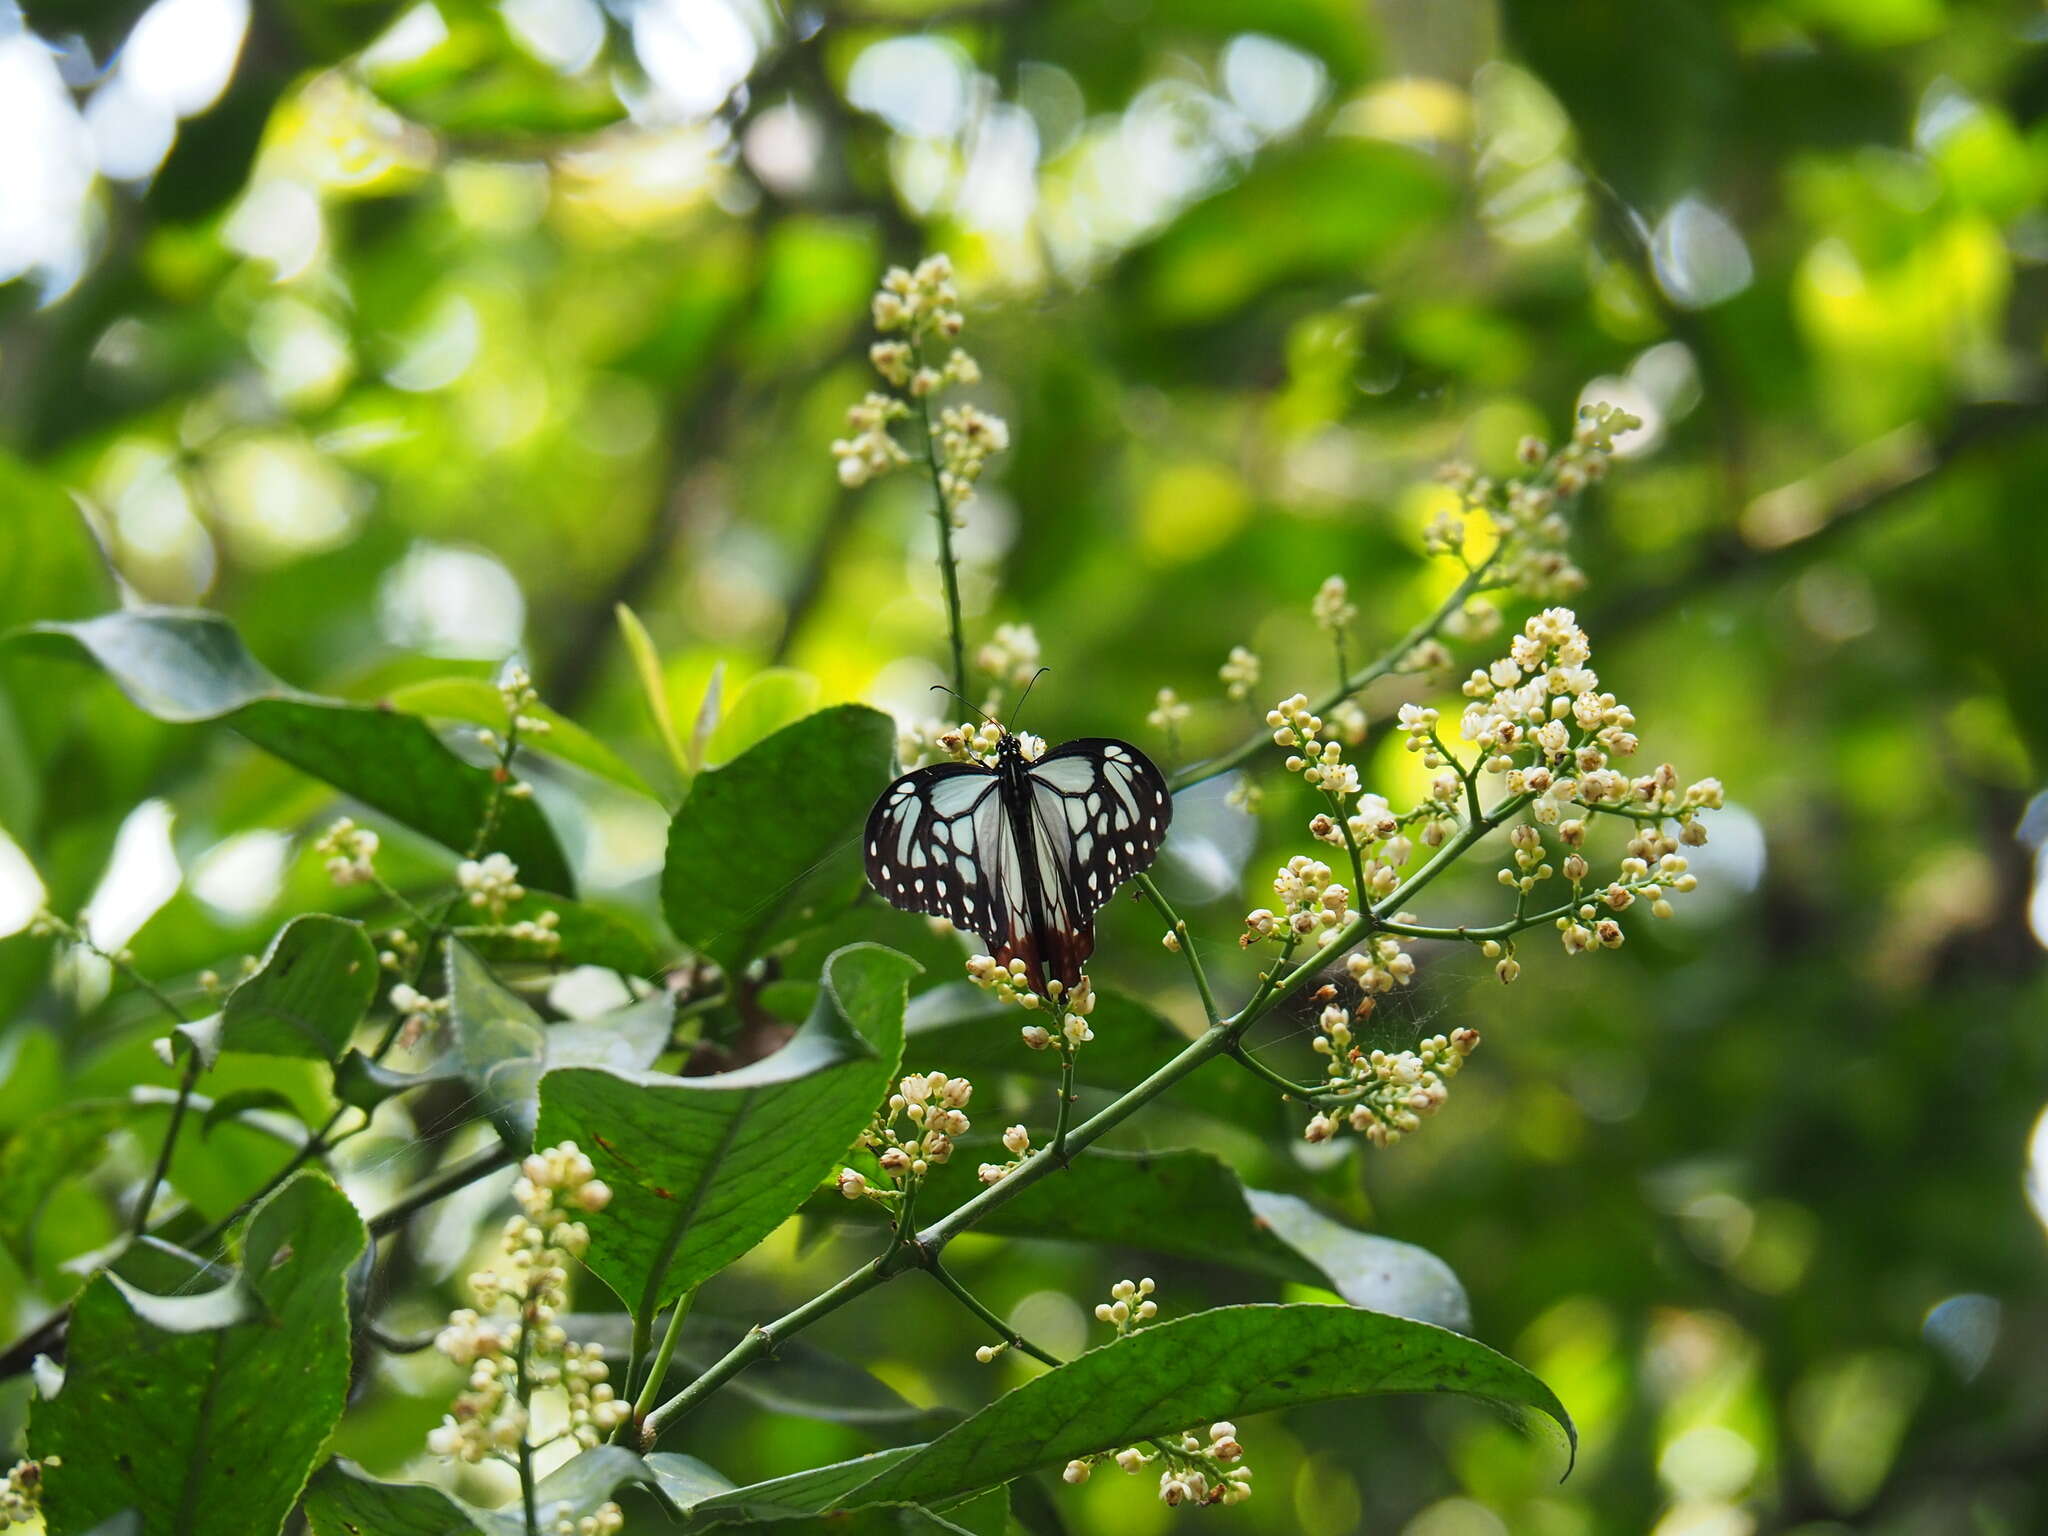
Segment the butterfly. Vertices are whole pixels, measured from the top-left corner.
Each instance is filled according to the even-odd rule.
[[[1110,738],[1077,738],[1035,760],[1026,760],[1022,739],[1005,730],[994,767],[975,762],[943,763],[910,771],[887,786],[870,813],[864,835],[865,867],[873,887],[899,909],[936,916],[980,937],[998,963],[1022,959],[1032,989],[1044,995],[1048,979],[1073,989],[1094,946],[1093,918],[1123,882],[1152,865],[1172,818],[1172,796],[1160,771],[1134,745]]]

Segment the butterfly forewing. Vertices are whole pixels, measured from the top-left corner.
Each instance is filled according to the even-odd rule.
[[[1007,740],[1002,768],[953,763],[917,770],[892,783],[870,815],[866,840],[867,869],[874,886],[897,907],[941,917],[983,938],[996,960],[1023,960],[1034,988],[1042,992],[1048,975],[1073,987],[1093,947],[1093,918],[1122,882],[1152,863],[1171,818],[1171,797],[1157,769],[1133,746],[1109,738],[1072,741],[1027,767]]]
[[[865,863],[870,882],[893,906],[942,918],[965,931],[982,932],[1003,904],[1003,883],[1021,892],[1022,878],[1003,805],[998,773],[975,764],[947,763],[917,770],[895,781],[871,810],[865,834]]]

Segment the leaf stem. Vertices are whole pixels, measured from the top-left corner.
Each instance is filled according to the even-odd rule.
[[[629,1436],[635,1433],[655,1405],[677,1348],[684,1323],[695,1295],[692,1290],[680,1297],[671,1311],[668,1326],[634,1401],[631,1416],[619,1426],[613,1437],[614,1443],[629,1444]],[[639,1323],[636,1318],[633,1361],[643,1359],[645,1343]]]
[[[1002,1318],[973,1295],[960,1280],[935,1259],[926,1266],[927,1271],[970,1312],[992,1330],[1002,1342],[1051,1367],[1058,1367],[1064,1363],[1060,1358],[1034,1344],[1010,1327]]]
[[[144,1186],[131,1218],[130,1236],[138,1239],[146,1233],[157,1194],[168,1174],[176,1143],[188,1111],[190,1100],[203,1069],[199,1046],[188,1041],[186,1045],[187,1058],[168,1125],[151,1174]]]
[[[933,494],[941,576],[947,613],[954,688],[963,704],[968,700],[968,683],[961,601],[953,539],[953,514],[944,490],[938,450],[938,441],[927,396],[917,396],[918,408],[924,435],[925,457]],[[914,345],[914,354],[919,370],[923,368],[923,349]]]
[[[397,1229],[415,1213],[515,1162],[519,1154],[512,1148],[499,1144],[450,1167],[400,1198],[390,1206],[368,1220],[368,1230],[373,1237],[383,1236]]]
[[[1167,923],[1169,931],[1178,942],[1180,952],[1186,961],[1209,1022],[1213,1024],[1220,1018],[1220,1011],[1199,956],[1193,950],[1187,925],[1160,892],[1149,874],[1142,872],[1133,877],[1141,892]]]

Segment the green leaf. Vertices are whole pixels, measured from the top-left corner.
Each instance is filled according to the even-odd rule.
[[[841,950],[827,962],[819,1003],[804,1027],[774,1056],[732,1072],[699,1079],[592,1069],[554,1069],[541,1081],[540,1144],[573,1140],[586,1150],[614,1192],[610,1204],[586,1220],[592,1237],[584,1262],[639,1314],[650,1315],[754,1246],[797,1209],[862,1131],[897,1071],[907,983],[915,964],[880,946],[860,945]]]
[[[802,1516],[887,1503],[941,1503],[1068,1460],[1209,1422],[1321,1401],[1398,1393],[1448,1393],[1478,1398],[1523,1419],[1545,1414],[1559,1426],[1569,1447],[1577,1441],[1566,1410],[1543,1383],[1509,1359],[1461,1335],[1415,1321],[1346,1307],[1257,1305],[1224,1307],[1159,1324],[1100,1347],[1013,1390],[931,1442],[733,1490],[687,1507],[696,1521]]]
[[[1465,1333],[1471,1329],[1471,1310],[1464,1287],[1447,1262],[1424,1248],[1377,1234],[1358,1232],[1322,1214],[1306,1201],[1291,1195],[1246,1189],[1242,1196],[1259,1224],[1327,1275],[1330,1286],[1354,1306],[1422,1321]]]
[[[656,1481],[657,1488],[671,1504],[680,1509],[732,1489],[735,1485],[715,1469],[694,1457],[679,1453],[656,1453],[645,1457],[645,1465]]]
[[[776,732],[814,712],[820,692],[819,680],[810,674],[786,668],[767,668],[748,679],[711,733],[703,749],[706,765],[725,764]]]
[[[522,713],[548,722],[549,728],[545,733],[521,733],[521,749],[552,757],[616,786],[651,799],[655,793],[635,770],[591,732],[544,704],[534,704]],[[497,687],[484,678],[451,676],[402,685],[386,694],[384,701],[395,709],[433,719],[452,720],[503,731],[506,723],[505,703]]]
[[[626,1008],[592,1018],[549,1025],[523,999],[504,985],[468,944],[451,940],[446,951],[447,994],[454,1042],[434,1072],[413,1082],[392,1082],[394,1075],[364,1070],[373,1063],[350,1068],[348,1093],[416,1086],[434,1076],[458,1075],[472,1084],[484,1109],[509,1145],[532,1145],[539,1080],[549,1067],[604,1067],[630,1072],[648,1066],[665,1050],[672,1033],[674,1000],[665,990]]]
[[[226,1313],[186,1331],[164,1327],[169,1298],[148,1297],[104,1273],[85,1288],[73,1312],[66,1382],[57,1397],[34,1410],[30,1442],[37,1457],[62,1456],[65,1475],[51,1482],[46,1504],[52,1536],[69,1536],[130,1507],[140,1513],[145,1536],[241,1536],[282,1526],[344,1405],[349,1373],[349,1336],[343,1277],[365,1246],[363,1225],[347,1199],[322,1174],[302,1171],[255,1210],[246,1226],[237,1289],[250,1305],[247,1319]]]
[[[1246,1189],[1226,1162],[1205,1150],[1175,1149],[1142,1152],[1089,1149],[1058,1178],[1041,1181],[978,1221],[974,1229],[990,1235],[1127,1247],[1215,1263],[1271,1278],[1332,1288],[1354,1305],[1463,1331],[1470,1326],[1469,1304],[1457,1277],[1443,1260],[1419,1247],[1347,1228],[1294,1197]],[[928,1176],[919,1200],[920,1220],[935,1219],[982,1192],[975,1170],[981,1148],[970,1141]],[[872,1222],[885,1215],[869,1202],[849,1203],[830,1190],[814,1192],[805,1209],[818,1216]],[[1006,1155],[983,1143],[998,1161]]]
[[[282,684],[251,657],[231,625],[219,615],[200,610],[151,607],[120,611],[75,623],[42,623],[15,632],[6,638],[20,648],[97,663],[134,704],[159,720],[174,723],[224,722],[260,747],[453,850],[466,852],[473,842],[495,788],[490,770],[463,762],[417,716],[306,694]],[[574,878],[553,832],[531,799],[505,798],[490,846],[514,859],[527,886],[573,895]]]
[[[0,1148],[0,1241],[24,1268],[32,1262],[35,1228],[53,1192],[63,1180],[91,1170],[104,1152],[108,1135],[135,1116],[138,1108],[126,1100],[83,1100],[53,1108],[27,1123]]]
[[[374,998],[379,974],[375,950],[361,924],[322,913],[294,918],[277,934],[258,969],[233,989],[223,1005],[218,1043],[221,1050],[278,1056],[297,1056],[332,1062],[343,1053]]]
[[[304,1127],[295,1104],[286,1094],[274,1088],[252,1087],[230,1092],[215,1099],[202,1118],[201,1129],[203,1139],[221,1124],[241,1119],[246,1115],[273,1112],[283,1115],[303,1131]]]
[[[524,1516],[518,1509],[483,1511],[438,1486],[416,1483],[392,1483],[378,1480],[350,1461],[336,1457],[321,1468],[306,1489],[305,1511],[316,1536],[525,1536]],[[652,1481],[649,1469],[635,1454],[619,1446],[605,1445],[584,1451],[538,1482],[535,1491],[536,1508],[543,1531],[552,1531],[560,1521],[575,1522],[595,1512],[623,1484]]]
[[[615,614],[645,700],[670,763],[679,779],[686,785],[694,771],[677,732],[669,702],[664,670],[655,643],[643,623],[628,605],[620,603],[615,606]]]
[[[896,732],[888,716],[863,706],[845,705],[824,710],[773,734],[729,763],[698,775],[672,822],[662,884],[664,911],[676,936],[731,970],[846,901],[860,888],[857,840],[870,807],[890,777]]]

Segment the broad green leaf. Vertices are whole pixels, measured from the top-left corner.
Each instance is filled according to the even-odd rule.
[[[729,1490],[736,1485],[700,1459],[679,1453],[656,1453],[645,1457],[645,1465],[656,1481],[657,1488],[670,1503],[679,1509]]]
[[[665,677],[658,650],[647,628],[628,605],[621,603],[615,606],[615,614],[646,703],[671,766],[680,780],[686,785],[694,771],[677,732],[669,702]]]
[[[861,882],[858,837],[872,803],[889,779],[895,734],[890,718],[865,706],[845,705],[823,710],[774,734],[723,766],[700,773],[672,822],[662,884],[664,910],[675,936],[731,970],[850,899]]]
[[[255,1210],[244,1232],[238,1288],[252,1315],[173,1332],[161,1325],[168,1298],[147,1298],[104,1273],[85,1288],[73,1312],[65,1384],[55,1399],[36,1408],[30,1425],[33,1454],[62,1456],[64,1476],[52,1479],[46,1505],[51,1536],[72,1536],[127,1508],[139,1512],[145,1536],[244,1536],[282,1526],[344,1405],[349,1373],[349,1333],[343,1276],[364,1248],[364,1227],[349,1202],[323,1175],[309,1171],[297,1175]]]
[[[576,1141],[614,1191],[611,1203],[587,1219],[592,1239],[584,1262],[638,1313],[649,1313],[695,1287],[763,1239],[802,1204],[864,1128],[897,1071],[907,983],[914,963],[877,945],[843,949],[828,961],[818,1005],[806,1025],[777,1054],[733,1072],[700,1078],[579,1068],[552,1070],[542,1079],[538,1142]]]
[[[1314,1264],[1328,1279],[1329,1286],[1355,1306],[1431,1323],[1463,1333],[1471,1330],[1471,1308],[1462,1283],[1446,1261],[1423,1248],[1378,1234],[1358,1232],[1322,1214],[1306,1201],[1291,1195],[1248,1189],[1242,1195],[1259,1225]]]
[[[279,682],[249,654],[231,625],[216,613],[186,609],[138,607],[79,622],[34,624],[7,637],[13,644],[49,654],[90,659],[102,667],[134,705],[169,723],[224,722],[256,745],[451,849],[465,852],[475,839],[495,787],[489,770],[461,761],[418,716],[302,693]],[[518,864],[524,883],[536,889],[574,894],[573,876],[554,834],[531,799],[506,798],[502,803],[491,845]]]
[[[704,760],[708,766],[726,763],[756,744],[816,710],[820,690],[819,680],[810,674],[786,668],[769,668],[755,674],[744,683],[705,744]]]
[[[375,996],[379,974],[375,950],[360,923],[324,914],[312,914],[293,919],[276,935],[259,968],[230,992],[222,1008],[219,1049],[257,1054],[306,1057],[331,1062],[341,1056]]]
[[[1328,1400],[1401,1393],[1445,1393],[1474,1397],[1526,1420],[1547,1414],[1575,1447],[1575,1432],[1563,1407],[1543,1383],[1509,1359],[1461,1335],[1415,1321],[1346,1307],[1257,1305],[1224,1307],[1163,1323],[1097,1348],[1013,1390],[931,1442],[734,1490],[688,1506],[692,1519],[706,1523],[817,1514],[889,1503],[938,1504],[1068,1460],[1213,1421]]]
[[[109,1134],[135,1117],[137,1107],[127,1100],[81,1100],[53,1108],[27,1123],[0,1148],[0,1240],[25,1268],[31,1262],[36,1225],[53,1192],[63,1180],[90,1171],[104,1152]]]
[[[635,770],[592,733],[541,702],[523,712],[549,723],[545,733],[521,733],[520,748],[554,758],[637,795],[653,798],[653,791]],[[497,687],[484,678],[456,676],[425,680],[395,688],[383,700],[395,709],[433,719],[458,721],[502,731],[506,722],[506,707]]]
[[[446,988],[453,1039],[449,1052],[428,1076],[459,1075],[473,1085],[484,1110],[510,1145],[532,1145],[538,1083],[544,1071],[553,1066],[607,1067],[628,1072],[649,1066],[665,1049],[672,1033],[674,1001],[665,990],[626,1008],[589,1019],[548,1024],[517,994],[504,985],[467,944],[450,940],[446,954]],[[366,1062],[350,1069],[347,1095],[410,1086]]]
[[[381,1482],[347,1459],[335,1458],[320,1468],[306,1489],[305,1512],[316,1536],[525,1536],[524,1514],[516,1505],[506,1510],[481,1510],[434,1484]],[[605,1445],[584,1451],[539,1481],[534,1494],[542,1531],[552,1532],[560,1521],[575,1522],[591,1514],[625,1484],[652,1480],[640,1458],[622,1447]]]
[[[705,767],[708,743],[722,713],[725,666],[722,660],[713,665],[694,719],[687,753],[694,773]]]
[[[255,1087],[235,1090],[216,1098],[202,1117],[201,1126],[202,1139],[222,1124],[261,1114],[278,1115],[305,1130],[294,1102],[281,1091],[273,1088]]]
[[[1180,1149],[1138,1152],[1090,1149],[1056,1178],[1042,1180],[977,1222],[974,1230],[992,1235],[1119,1246],[1216,1263],[1276,1279],[1328,1287],[1354,1305],[1461,1330],[1471,1323],[1463,1287],[1444,1261],[1420,1247],[1346,1228],[1295,1197],[1245,1189],[1229,1165],[1206,1150]],[[919,1201],[919,1217],[934,1219],[982,1192],[974,1171],[983,1154],[1001,1161],[1007,1154],[969,1141],[928,1177]],[[820,1217],[873,1222],[884,1214],[868,1202],[849,1203],[827,1189],[814,1193],[805,1209]]]

